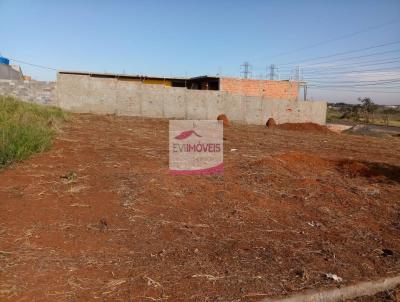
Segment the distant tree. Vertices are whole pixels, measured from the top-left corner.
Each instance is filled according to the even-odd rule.
[[[373,99],[366,97],[368,98],[358,98],[358,101],[361,102],[361,110],[364,116],[364,119],[366,123],[369,123],[372,116],[372,121],[374,113],[378,107],[372,100]]]
[[[344,113],[350,113],[351,111],[351,107],[353,107],[348,105],[346,106],[340,107],[338,110],[339,112]]]
[[[338,118],[346,120],[347,119],[352,119],[357,122],[358,120],[359,122],[360,114],[360,106],[359,104],[355,105],[349,104],[345,104],[345,106],[339,108],[339,112],[343,114]]]

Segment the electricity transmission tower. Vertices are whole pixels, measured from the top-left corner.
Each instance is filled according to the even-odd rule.
[[[300,67],[298,66],[296,66],[295,71],[294,80],[296,81],[300,81]]]
[[[241,73],[243,78],[246,79],[250,78],[252,74],[252,65],[248,62],[244,62],[241,66]]]
[[[275,68],[276,68],[274,64],[271,64],[269,67],[270,72],[269,73],[269,78],[270,80],[274,80],[275,76]]]

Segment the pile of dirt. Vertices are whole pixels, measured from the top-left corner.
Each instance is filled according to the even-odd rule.
[[[276,127],[277,124],[276,123],[274,119],[273,118],[269,118],[266,124],[266,125],[268,128],[272,128]]]
[[[220,114],[217,118],[218,121],[222,121],[224,126],[228,126],[229,125],[229,121],[226,115],[224,114]]]
[[[284,153],[277,157],[278,160],[282,161],[288,165],[290,166],[294,166],[297,164],[301,164],[301,167],[313,167],[317,169],[325,168],[329,166],[329,161],[322,158],[318,156],[313,154],[294,151],[289,151],[291,152]]]
[[[319,124],[308,122],[310,123],[288,123],[278,124],[276,128],[284,130],[304,131],[321,132],[326,133],[331,132],[326,126],[318,125]]]
[[[322,177],[323,175],[335,172],[335,163],[331,160],[320,157],[314,153],[307,153],[296,151],[291,151],[274,155],[267,155],[250,163],[248,167],[251,169],[252,173],[257,174],[256,181],[263,182],[267,182],[270,184],[272,180],[267,177],[262,177],[264,176],[274,174],[274,177],[286,178],[295,178],[299,179],[310,178],[312,179]]]
[[[315,154],[295,151],[289,151],[276,156],[273,156],[269,163],[269,168],[273,167],[274,170],[278,172],[278,171],[283,172],[283,174],[289,173],[289,175],[298,176],[318,176],[322,174],[333,166],[330,161],[319,156]],[[260,165],[266,165],[268,158],[267,156]]]

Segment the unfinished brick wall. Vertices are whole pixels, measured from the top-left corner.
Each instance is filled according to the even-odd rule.
[[[249,79],[227,78],[220,78],[220,90],[234,94],[240,95],[251,96],[259,96],[267,98],[277,99],[296,100],[298,97],[298,83],[293,81],[285,81],[259,80]]]

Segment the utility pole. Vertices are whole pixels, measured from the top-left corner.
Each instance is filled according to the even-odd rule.
[[[246,79],[250,78],[252,74],[252,65],[248,62],[247,61],[245,62],[241,65],[241,73],[243,78]]]
[[[300,88],[301,83],[300,82],[300,68],[301,67],[297,66],[296,65],[294,78],[297,83],[297,95],[296,99],[297,101],[299,100]]]
[[[304,101],[307,101],[307,90],[308,88],[306,82],[303,87],[304,95]]]
[[[302,68],[301,71],[299,66],[297,66],[296,71],[297,75],[298,73],[298,78],[299,94],[300,92],[300,87],[303,87],[303,95],[304,101],[307,101],[307,97],[308,89],[307,83],[308,82],[304,81],[304,73]]]

